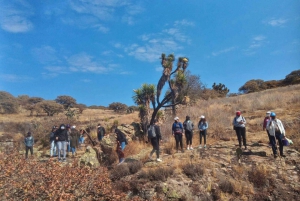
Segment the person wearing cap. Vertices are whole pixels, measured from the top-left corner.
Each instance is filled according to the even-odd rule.
[[[68,140],[68,136],[66,126],[63,124],[61,124],[59,128],[56,130],[55,135],[55,139],[57,144],[58,152],[58,160],[61,161],[61,160],[65,161],[66,159],[66,151]],[[61,152],[63,152],[63,154],[61,157]]]
[[[185,131],[186,142],[187,146],[187,150],[193,150],[192,143],[193,133],[194,125],[192,121],[190,120],[190,116],[186,116],[186,120],[183,122],[183,126]]]
[[[55,139],[55,131],[58,129],[56,128],[58,127],[54,126],[53,125],[52,130],[50,134],[50,157],[56,156],[57,155],[56,150],[57,149]]]
[[[105,128],[99,123],[97,127],[97,135],[99,142],[102,141],[103,138],[105,134]]]
[[[199,148],[202,148],[202,137],[204,140],[204,148],[206,148],[206,140],[208,125],[208,121],[207,123],[206,119],[204,115],[201,115],[200,118],[198,125],[198,128],[200,132],[199,133],[200,143]]]
[[[26,154],[25,152],[25,157],[27,160],[28,156],[28,152],[30,149],[31,156],[33,155],[33,151],[34,139],[31,132],[28,132],[24,140]]]
[[[270,117],[271,111],[267,111],[269,112],[266,112],[266,115],[263,122],[263,130],[266,130],[269,140],[269,145],[272,146],[271,143],[271,137],[269,133],[269,130],[267,129],[266,128],[268,121],[272,118]]]
[[[272,111],[270,115],[271,119],[268,122],[266,127],[269,131],[269,133],[271,137],[272,150],[274,155],[274,159],[278,157],[277,152],[276,139],[278,140],[279,146],[280,156],[282,157],[286,157],[283,153],[283,143],[282,141],[285,137],[285,131],[284,127],[282,123],[279,119],[276,118],[276,114],[273,112]]]
[[[239,146],[241,149],[242,139],[243,141],[243,145],[245,148],[245,150],[247,150],[246,137],[246,126],[245,128],[246,121],[244,117],[242,116],[240,111],[238,111],[236,112],[236,116],[233,120],[233,125],[236,132],[237,138],[238,138]]]
[[[181,122],[179,122],[179,117],[175,117],[174,120],[175,121],[172,126],[172,134],[175,138],[176,144],[176,149],[178,154],[179,150],[179,143],[180,145],[182,154],[184,152],[182,140],[183,132],[183,126]]]

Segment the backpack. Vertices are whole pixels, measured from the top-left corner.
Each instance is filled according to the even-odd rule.
[[[156,135],[154,125],[150,125],[150,126],[147,131],[148,133],[148,138],[151,138],[149,139],[156,137]]]
[[[188,120],[187,122],[186,120],[186,127],[185,125],[186,128],[185,129],[191,132],[193,130],[192,121]]]

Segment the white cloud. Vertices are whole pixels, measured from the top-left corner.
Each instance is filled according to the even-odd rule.
[[[15,4],[10,3],[8,0],[4,6],[4,3],[0,3],[0,24],[2,29],[8,32],[19,33],[26,32],[30,31],[34,27],[32,22],[31,22],[30,18],[33,14],[32,10],[29,4],[28,4],[24,1],[15,2]]]
[[[190,21],[188,21],[184,19],[184,20],[179,21],[175,21],[174,25],[177,26],[181,26],[179,25],[184,26],[195,26],[194,22]]]
[[[99,62],[95,61],[93,57],[85,53],[81,53],[72,56],[66,59],[68,62],[69,66],[69,70],[75,72],[85,72],[102,73],[106,73],[112,70],[112,68],[110,67],[105,67],[101,64]]]
[[[212,52],[212,56],[217,56],[221,54],[227,53],[236,49],[238,48],[236,47],[232,46],[234,47],[230,47],[216,52]]]
[[[251,41],[250,44],[247,49],[244,50],[245,55],[249,55],[248,56],[256,54],[256,52],[259,48],[263,47],[266,42],[266,37],[262,35],[257,35],[259,36],[254,36]]]
[[[56,55],[57,54],[55,49],[53,47],[49,46],[44,46],[37,48],[33,48],[31,51],[31,52],[36,59],[41,63],[43,64],[47,64],[51,62],[53,62],[58,63],[59,61]]]
[[[2,81],[11,82],[23,82],[33,79],[27,76],[18,75],[14,74],[0,74],[0,78]]]
[[[139,60],[145,61],[152,62],[159,60],[162,52],[172,52],[180,50],[184,48],[184,45],[191,43],[191,39],[184,33],[185,29],[179,29],[175,26],[179,24],[179,23],[186,24],[190,26],[191,22],[187,24],[187,21],[177,21],[170,27],[162,30],[161,32],[144,34],[138,37],[140,39],[140,43],[135,43],[128,45],[124,45],[117,43],[119,48],[123,48],[125,52],[130,56],[132,56]]]
[[[281,27],[286,23],[289,21],[286,19],[278,18],[280,19],[276,19],[272,18],[274,19],[264,21],[264,23],[265,23],[272,26],[276,27],[277,26]]]

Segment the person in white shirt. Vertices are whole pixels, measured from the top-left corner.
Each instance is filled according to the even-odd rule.
[[[276,114],[273,112],[270,113],[271,120],[269,120],[266,127],[268,130],[271,137],[272,150],[274,155],[274,159],[278,157],[277,152],[276,139],[278,140],[279,146],[280,156],[282,157],[286,157],[283,153],[283,143],[282,141],[285,137],[285,130],[282,123],[279,119],[276,118]]]
[[[240,149],[241,147],[241,142],[243,139],[243,145],[245,148],[245,150],[247,150],[246,139],[246,126],[245,128],[246,121],[244,117],[242,116],[240,111],[238,111],[236,112],[236,116],[233,120],[233,123],[234,129],[236,132],[236,133],[238,140]]]

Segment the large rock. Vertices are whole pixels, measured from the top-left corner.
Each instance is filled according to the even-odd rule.
[[[80,158],[79,163],[79,165],[86,165],[92,167],[99,167],[100,165],[97,155],[96,151],[90,146],[87,146],[86,151]]]

